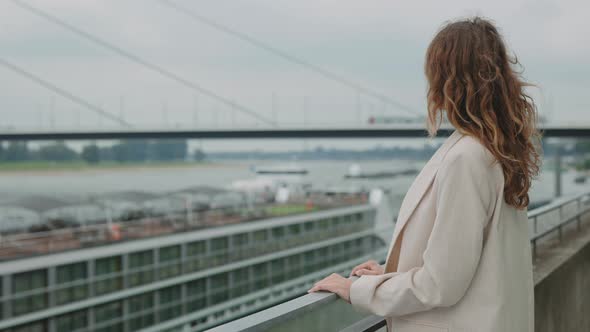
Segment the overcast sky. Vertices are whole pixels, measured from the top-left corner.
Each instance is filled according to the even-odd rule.
[[[422,1],[253,0],[249,1],[223,0],[173,0],[200,15],[259,40],[407,105],[419,113],[425,113],[423,62],[425,50],[436,31],[445,20],[477,14],[494,20],[523,65],[525,78],[539,86],[534,92],[540,112],[555,122],[590,121],[590,102],[587,97],[590,86],[590,1],[478,1],[468,0]],[[155,0],[26,0],[27,3],[204,87],[251,109],[268,118],[276,117],[280,124],[355,125],[372,115],[405,114],[395,108],[356,91],[210,27],[197,22]],[[255,119],[153,72],[29,12],[17,6],[10,0],[2,0],[0,4],[0,57],[41,77],[114,114],[120,115],[135,126],[196,126],[203,127],[255,125]],[[115,124],[0,66],[0,127],[107,127]],[[273,93],[275,97],[275,115],[273,115]]]

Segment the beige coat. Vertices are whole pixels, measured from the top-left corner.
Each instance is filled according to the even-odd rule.
[[[503,193],[504,180],[501,168],[489,151],[475,139],[455,131],[427,163],[408,191],[401,206],[386,265],[385,274],[378,276],[362,276],[352,284],[350,295],[351,303],[359,310],[387,317],[388,330],[395,332],[532,332],[534,316],[532,266],[526,211],[516,209],[506,204]]]

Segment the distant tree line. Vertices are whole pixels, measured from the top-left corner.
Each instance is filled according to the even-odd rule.
[[[275,152],[255,151],[207,153],[207,157],[213,159],[256,159],[260,160],[281,159],[313,160],[371,160],[402,159],[404,158],[421,160],[430,158],[437,148],[436,146],[425,145],[422,147],[387,147],[377,146],[372,148],[361,150],[346,149],[326,148],[319,146],[312,150],[300,151],[287,151]]]
[[[439,147],[426,144],[421,147],[402,147],[398,146],[388,147],[378,146],[361,150],[329,148],[319,146],[314,149],[303,151],[287,151],[273,152],[256,150],[246,151],[218,152],[211,152],[207,153],[207,157],[213,159],[249,159],[268,160],[277,159],[288,160],[294,158],[301,160],[373,160],[396,159],[405,159],[426,160],[430,158]],[[571,156],[590,155],[590,140],[578,140],[570,144],[560,144],[560,152],[562,156]],[[552,157],[556,152],[557,148],[557,144],[548,144],[546,140],[543,140],[541,150],[544,157]],[[590,159],[587,163],[590,170]]]
[[[84,146],[80,153],[70,147],[63,141],[42,145],[35,149],[30,147],[28,142],[11,141],[6,143],[0,142],[0,161],[12,162],[17,161],[71,161],[82,160],[93,165],[102,161],[131,162],[160,161],[169,161],[186,160],[188,156],[188,145],[186,140],[128,140],[120,141],[111,146],[101,147],[93,143]],[[202,160],[206,157],[202,151],[198,150],[193,154],[196,160]]]

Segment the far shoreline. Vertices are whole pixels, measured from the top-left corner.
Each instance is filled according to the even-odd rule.
[[[70,172],[90,172],[113,171],[127,171],[148,170],[171,169],[206,168],[215,167],[223,167],[228,165],[223,163],[207,161],[181,161],[159,162],[130,162],[126,163],[112,162],[106,162],[94,164],[89,164],[83,161],[61,162],[39,161],[29,161],[25,162],[0,162],[0,175],[17,175],[22,174],[26,175],[59,173]]]

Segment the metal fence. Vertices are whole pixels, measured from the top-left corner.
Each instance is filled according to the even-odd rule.
[[[537,245],[540,240],[551,236],[557,234],[560,243],[563,238],[563,231],[566,226],[574,222],[577,222],[577,230],[581,229],[582,218],[586,213],[590,211],[590,192],[577,195],[558,199],[548,204],[533,210],[529,212],[528,216],[531,230],[531,242],[534,259],[537,257]]]

